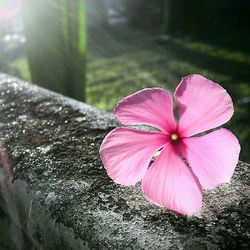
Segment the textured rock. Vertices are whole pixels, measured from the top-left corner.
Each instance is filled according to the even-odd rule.
[[[250,169],[248,164],[239,163],[231,183],[223,185],[210,192],[205,192],[203,209],[200,214],[189,218],[183,217],[150,204],[144,199],[139,186],[133,187],[122,187],[114,184],[106,175],[99,157],[98,150],[101,142],[107,132],[117,125],[111,114],[100,111],[92,107],[4,75],[0,75],[0,141],[1,145],[0,154],[1,163],[0,218],[0,249],[7,249],[38,249],[189,249],[250,249]]]

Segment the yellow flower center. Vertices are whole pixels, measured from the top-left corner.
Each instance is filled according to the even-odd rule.
[[[171,136],[170,136],[172,141],[177,141],[179,139],[178,135],[174,133],[175,134],[171,134]]]

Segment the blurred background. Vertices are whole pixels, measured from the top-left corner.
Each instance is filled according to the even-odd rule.
[[[93,105],[101,109],[111,111],[118,100],[125,96],[145,87],[160,86],[172,92],[182,77],[192,73],[201,74],[219,83],[228,90],[233,99],[235,107],[235,114],[232,120],[226,125],[239,137],[242,147],[241,160],[250,162],[250,13],[250,0],[95,0],[0,0],[0,72],[6,73]]]

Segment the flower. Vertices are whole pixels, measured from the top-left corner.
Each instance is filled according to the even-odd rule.
[[[133,185],[140,181],[143,193],[148,200],[155,204],[172,210],[182,214],[190,216],[199,211],[202,206],[202,188],[211,189],[225,182],[229,181],[232,176],[239,157],[240,147],[238,140],[228,129],[220,128],[211,132],[210,130],[222,125],[229,121],[234,111],[232,100],[224,88],[200,75],[194,74],[183,78],[177,87],[172,98],[170,93],[160,88],[147,88],[137,92],[121,100],[114,109],[114,115],[122,125],[147,125],[157,128],[160,132],[149,132],[127,127],[122,127],[112,130],[105,138],[100,148],[100,155],[106,170],[111,179],[116,183],[128,186]],[[173,97],[177,105],[179,118],[176,123],[173,111]],[[155,153],[160,154],[152,164],[150,163]],[[208,131],[204,136],[200,133]]]
[[[20,13],[21,7],[21,1],[19,0],[15,0],[9,1],[4,0],[6,1],[1,1],[0,6],[0,21],[5,22],[10,21],[19,11]]]

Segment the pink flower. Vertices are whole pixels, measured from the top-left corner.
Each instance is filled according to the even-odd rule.
[[[183,78],[175,91],[174,96],[178,109],[178,122],[176,122],[173,112],[173,99],[170,93],[160,88],[148,88],[137,92],[121,100],[114,109],[114,114],[119,122],[123,125],[149,125],[160,130],[159,132],[148,132],[126,127],[116,128],[105,137],[100,149],[100,155],[108,174],[116,183],[128,186],[142,181],[141,186],[145,197],[153,203],[189,216],[200,210],[202,206],[202,188],[211,189],[225,182],[229,181],[232,176],[239,157],[240,147],[238,140],[229,130],[222,128],[204,135],[199,134],[222,125],[231,119],[234,111],[233,103],[228,93],[219,85],[199,75],[194,74]],[[160,154],[154,162],[150,165],[153,155],[160,150]]]
[[[7,0],[9,1],[4,0],[0,5],[0,21],[1,21],[5,22],[11,20],[19,11],[20,13],[21,7],[21,0]]]

